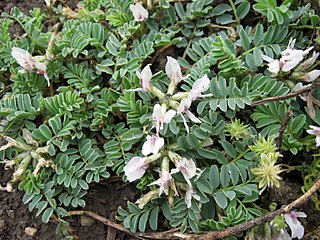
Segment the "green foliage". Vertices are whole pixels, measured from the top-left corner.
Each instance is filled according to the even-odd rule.
[[[158,228],[158,222],[159,206],[154,206],[142,210],[138,208],[138,206],[130,202],[127,202],[127,207],[129,211],[124,210],[122,207],[118,207],[118,214],[119,214],[117,218],[118,220],[123,221],[123,223],[125,227],[131,229],[129,230],[136,233],[138,229],[141,232],[145,232],[148,226],[153,230],[156,231]]]
[[[78,93],[74,91],[66,91],[68,92],[63,92],[53,97],[45,98],[43,100],[43,105],[45,112],[50,116],[54,116],[58,114],[61,115],[67,114],[65,115],[70,115],[70,112],[76,110],[80,111],[83,103],[84,99],[80,97]]]
[[[279,6],[277,6],[277,1],[275,0],[256,0],[257,4],[253,5],[253,9],[257,12],[261,13],[267,17],[268,22],[272,22],[274,21],[279,24],[284,24],[282,23],[289,21],[287,20],[293,16],[292,12],[289,8],[291,4],[291,1],[285,1]]]
[[[8,121],[20,120],[19,119],[31,118],[39,114],[40,112],[40,107],[39,100],[37,99],[31,99],[30,95],[28,94],[15,94],[17,95],[12,95],[4,97],[0,102],[0,112],[1,116],[5,116]]]
[[[299,1],[283,1],[280,6],[275,0],[242,0],[218,2],[211,0],[173,2],[161,0],[141,3],[148,10],[148,18],[143,21],[136,21],[130,8],[132,0],[84,0],[72,14],[59,5],[45,10],[35,9],[26,14],[14,7],[0,19],[0,131],[1,140],[0,162],[14,170],[6,188],[10,190],[17,184],[24,193],[23,201],[47,223],[54,214],[62,221],[58,228],[62,237],[66,235],[67,223],[63,220],[69,209],[85,207],[85,197],[94,182],[98,183],[112,174],[122,176],[123,180],[130,180],[129,174],[135,175],[135,185],[143,194],[136,204],[128,202],[126,208],[119,206],[117,219],[133,232],[181,227],[182,232],[216,231],[241,224],[262,215],[261,206],[269,205],[258,193],[259,178],[251,172],[260,164],[260,153],[282,151],[284,164],[290,165],[296,156],[304,155],[308,168],[289,166],[305,173],[304,191],[310,188],[318,176],[318,155],[313,160],[309,157],[315,152],[314,135],[305,134],[308,125],[320,124],[320,113],[316,97],[319,86],[314,82],[312,91],[294,97],[293,86],[309,75],[304,75],[317,67],[317,60],[305,69],[298,65],[289,71],[283,71],[283,62],[278,66],[274,66],[287,48],[298,53],[312,45],[318,48],[319,40],[318,26],[320,19],[310,4],[301,5]],[[11,34],[9,29],[16,22],[23,28],[22,36]],[[12,50],[16,46],[30,53],[13,58]],[[173,66],[167,66],[168,57],[178,60]],[[291,38],[296,40],[296,46],[288,45]],[[276,60],[270,64],[266,62],[267,57]],[[154,104],[159,104],[162,108],[157,112]],[[274,74],[272,67],[280,69]],[[37,64],[43,64],[46,68],[42,69]],[[259,99],[267,104],[259,105]],[[281,171],[281,178],[287,173]],[[318,197],[312,199],[318,204]]]
[[[40,49],[39,50],[43,51],[48,42],[48,39],[49,35],[45,33],[42,32],[43,26],[42,22],[45,17],[45,16],[38,7],[30,11],[30,16],[28,16],[21,12],[18,8],[14,7],[10,10],[9,14],[5,12],[1,15],[7,18],[10,18],[14,20],[18,23],[19,23],[30,39],[32,39],[34,48],[35,47]]]

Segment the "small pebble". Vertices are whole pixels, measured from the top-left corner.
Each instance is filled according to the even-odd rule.
[[[31,237],[35,236],[37,232],[37,229],[32,227],[26,227],[25,230],[26,235],[30,236]]]
[[[10,218],[14,218],[15,217],[14,214],[14,210],[7,210],[7,213]]]
[[[95,222],[95,220],[93,218],[85,216],[82,215],[80,218],[80,224],[83,226],[88,227],[92,226]]]
[[[0,229],[4,229],[5,227],[5,221],[2,219],[0,219]]]

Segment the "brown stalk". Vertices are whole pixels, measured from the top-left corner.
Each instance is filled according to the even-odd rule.
[[[298,96],[298,95],[311,91],[313,88],[313,86],[310,86],[306,88],[298,91],[281,96],[271,97],[260,100],[255,101],[251,103],[251,106],[256,106],[266,104],[271,102],[275,102]]]
[[[111,227],[135,237],[139,239],[177,239],[200,240],[210,240],[219,239],[234,235],[240,233],[253,227],[272,220],[275,217],[281,214],[289,213],[293,209],[294,209],[308,201],[320,188],[320,177],[309,190],[304,194],[288,205],[284,206],[277,210],[269,213],[263,216],[244,223],[236,226],[227,228],[223,230],[219,231],[205,232],[207,233],[197,235],[191,234],[184,234],[177,231],[181,230],[178,228],[163,232],[145,233],[133,233],[121,225],[116,223],[93,212],[89,211],[79,210],[67,212],[69,216],[76,215],[81,215],[83,214],[91,217]]]

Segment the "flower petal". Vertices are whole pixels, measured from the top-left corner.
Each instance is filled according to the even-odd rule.
[[[172,110],[167,111],[164,115],[164,123],[170,123],[172,119],[176,114],[176,111],[171,109]]]
[[[167,62],[165,67],[165,71],[170,80],[176,84],[177,84],[183,79],[180,65],[179,64],[176,59],[173,58],[169,56],[167,58]]]

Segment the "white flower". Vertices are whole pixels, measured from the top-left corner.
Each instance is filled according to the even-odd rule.
[[[147,136],[147,142],[146,140],[142,147],[142,154],[145,156],[149,155],[150,153],[155,154],[157,154],[159,151],[164,145],[164,139],[156,135],[152,135],[154,136]]]
[[[135,3],[137,4],[130,4],[130,10],[132,11],[135,21],[143,21],[147,19],[148,17],[148,11],[142,6],[140,2]]]
[[[133,157],[127,164],[124,168],[125,175],[126,175],[129,182],[132,182],[136,180],[141,178],[144,174],[146,170],[149,166],[149,162],[148,162],[146,157]]]
[[[312,125],[308,126],[312,129],[308,130],[307,129],[307,133],[311,134],[315,134],[316,136],[316,146],[319,147],[320,145],[320,127],[314,126]]]
[[[299,62],[303,60],[303,56],[304,51],[300,50],[292,50],[290,54],[285,55],[280,58],[280,65],[281,71],[286,72],[290,71],[291,70],[299,64]]]
[[[320,76],[320,70],[313,70],[308,73],[302,76],[301,79],[302,80],[306,82],[311,82],[313,81]]]
[[[187,206],[187,208],[190,208],[192,204],[191,205],[192,197],[196,199],[198,201],[200,201],[200,196],[195,193],[197,192],[193,189],[192,185],[189,185],[188,183],[185,197],[185,202]]]
[[[152,117],[156,122],[156,131],[158,135],[160,129],[161,130],[162,130],[164,125],[164,123],[170,123],[172,119],[176,114],[176,112],[177,111],[173,110],[166,111],[166,107],[164,103],[160,106],[159,104],[155,104],[153,112]]]
[[[268,70],[271,74],[272,78],[273,77],[277,76],[280,70],[280,67],[279,60],[275,60],[265,55],[262,55],[262,59],[270,63],[268,65]]]
[[[291,238],[296,238],[300,239],[303,237],[304,233],[304,228],[301,223],[297,218],[300,217],[307,217],[306,213],[300,212],[291,211],[289,214],[284,214],[284,217],[286,222],[290,228],[291,230]]]
[[[209,89],[210,83],[210,81],[207,75],[204,75],[203,77],[199,79],[194,82],[191,90],[189,94],[189,97],[192,99],[190,100],[194,100],[201,96],[202,93]]]
[[[138,72],[136,73],[139,79],[140,79],[140,83],[142,86],[142,91],[144,91],[145,92],[150,90],[150,81],[152,77],[152,73],[150,68],[150,64],[148,64],[148,65],[144,67],[144,68],[141,72],[141,73]]]
[[[179,108],[178,106],[177,113],[182,117],[185,127],[187,131],[188,134],[189,132],[189,128],[186,122],[186,120],[182,113],[184,113],[188,116],[190,120],[196,123],[201,123],[201,119],[200,121],[193,113],[189,111],[189,107],[191,106],[191,99],[187,98],[183,98],[180,103]]]
[[[165,170],[162,170],[161,175],[161,177],[157,180],[150,184],[148,185],[156,185],[160,186],[159,195],[160,196],[164,191],[167,196],[168,192],[168,188],[172,179],[171,173]]]
[[[13,47],[12,50],[11,54],[22,68],[27,71],[33,71],[35,67],[35,62],[31,54],[27,51],[23,49],[15,47]]]
[[[282,57],[278,60],[275,60],[267,56],[263,55],[262,57],[265,61],[269,62],[268,67],[268,69],[272,76],[274,77],[278,75],[279,71],[286,72],[290,71],[291,70],[296,67],[311,50],[314,47],[311,47],[303,51],[304,50],[298,50],[294,49],[295,39],[293,40],[291,39],[287,47],[284,51],[281,52]],[[309,64],[312,60],[312,59],[306,63],[304,64]]]
[[[317,53],[314,51],[312,55],[313,56],[307,59],[303,62],[300,65],[300,67],[303,69],[301,70],[305,70],[312,66],[317,59],[319,55],[319,53]]]
[[[189,185],[191,185],[190,179],[196,175],[196,171],[197,169],[195,164],[193,160],[192,159],[188,159],[184,158],[183,159],[177,162],[176,164],[176,168],[171,170],[172,175],[173,174],[176,173],[181,172],[183,176],[188,184]]]
[[[29,52],[23,49],[15,47],[13,47],[11,53],[18,63],[23,69],[25,71],[35,71],[39,74],[44,75],[44,76],[48,83],[48,86],[50,86],[50,81],[46,71],[46,64],[40,60],[43,60],[43,56],[37,56],[33,57]]]
[[[175,84],[175,85],[179,83],[183,78],[180,65],[179,64],[176,59],[173,58],[169,56],[167,58],[167,62],[165,67],[165,71],[170,80]]]
[[[305,89],[310,87],[312,84],[310,84],[304,85],[300,82],[296,84],[292,90],[293,92],[297,92]],[[301,94],[299,95],[302,100],[305,101],[306,101],[306,97],[305,94]]]

